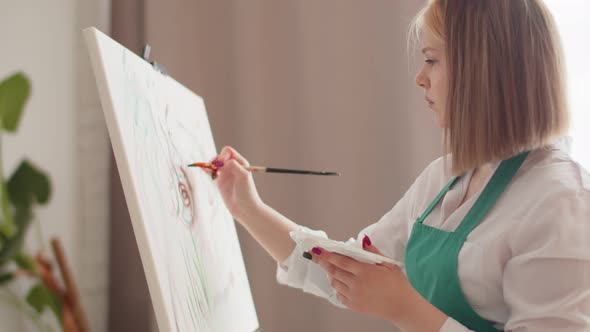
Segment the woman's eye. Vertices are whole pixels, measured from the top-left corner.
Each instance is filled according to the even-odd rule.
[[[425,61],[425,62],[432,65],[436,63],[437,61],[438,60],[428,59],[426,60]]]
[[[183,202],[184,207],[189,208],[191,208],[191,199],[190,195],[185,186],[183,183],[179,183],[179,191],[180,191]]]
[[[184,172],[184,169],[180,168],[180,170],[177,174],[178,184],[177,182],[179,197],[179,215],[187,226],[192,227],[195,223],[194,206],[192,189],[191,184],[188,179],[188,178]]]

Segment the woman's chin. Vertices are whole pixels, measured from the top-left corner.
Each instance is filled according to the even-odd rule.
[[[437,126],[442,129],[444,128],[444,120],[443,120],[438,112],[434,111],[435,112],[436,122]]]

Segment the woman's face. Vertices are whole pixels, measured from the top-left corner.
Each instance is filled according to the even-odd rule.
[[[447,76],[447,65],[445,55],[443,42],[433,34],[430,30],[425,27],[422,32],[421,45],[422,52],[424,56],[424,62],[416,77],[416,85],[424,89],[425,99],[430,109],[434,111],[439,127],[445,128],[444,118],[447,96],[448,83]]]

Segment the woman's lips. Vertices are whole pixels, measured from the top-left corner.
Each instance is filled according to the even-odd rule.
[[[429,105],[430,106],[431,106],[435,103],[427,97],[425,95],[425,99]]]

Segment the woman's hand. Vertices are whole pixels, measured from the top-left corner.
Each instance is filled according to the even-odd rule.
[[[248,161],[232,148],[226,145],[212,162],[217,164],[219,168],[217,172],[215,181],[227,208],[235,219],[241,222],[247,215],[262,205],[262,201],[258,193],[251,173],[243,168],[243,166],[249,166]]]
[[[346,256],[326,251],[315,247],[312,251],[312,260],[320,265],[326,272],[331,285],[336,290],[338,300],[347,307],[354,311],[387,320],[406,331],[438,331],[448,317],[429,303],[413,288],[405,275],[397,265],[387,263],[379,264],[368,264],[360,262]],[[369,239],[366,235],[363,241],[363,249],[377,254],[383,255],[376,247],[372,245]]]

